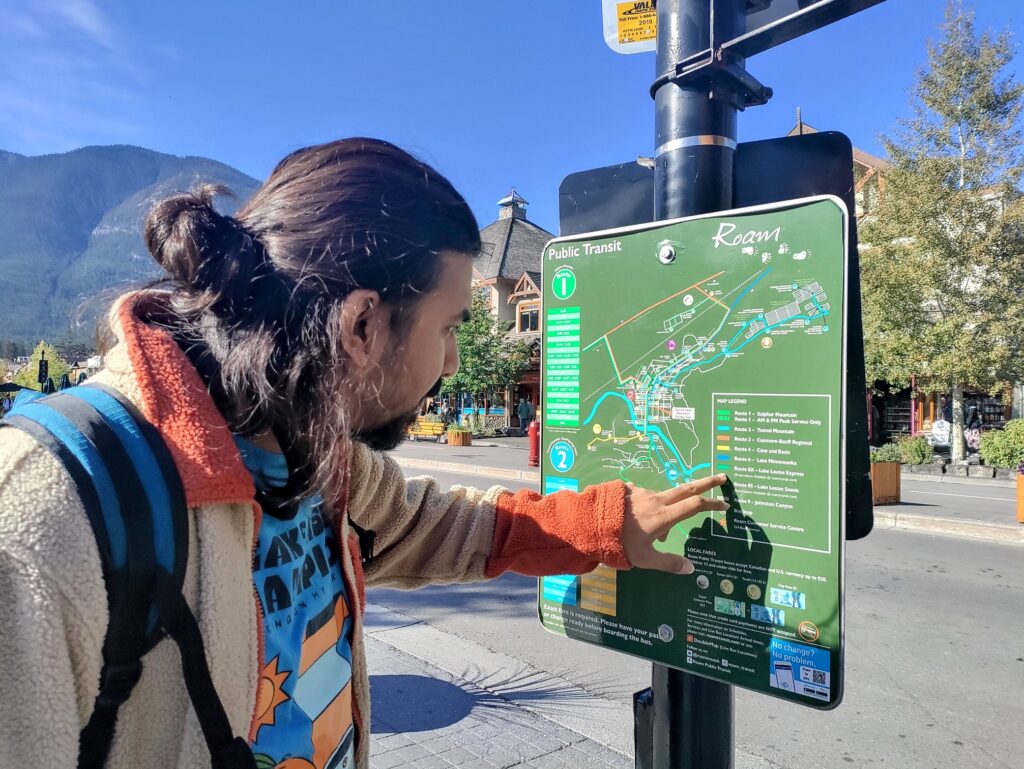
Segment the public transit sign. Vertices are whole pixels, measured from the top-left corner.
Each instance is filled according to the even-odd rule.
[[[743,33],[731,39],[715,39],[714,24],[707,50],[690,58],[696,60],[706,60],[718,50],[732,50],[743,56],[749,57],[883,2],[885,0],[744,0],[746,21]],[[606,42],[614,51],[626,54],[656,50],[656,9],[653,0],[634,0],[628,3],[615,0],[602,0],[604,34]]]
[[[838,197],[820,197],[554,239],[543,254],[542,483],[545,494],[618,479],[649,489],[666,489],[721,472],[730,479],[719,493],[732,505],[727,513],[703,513],[675,527],[660,548],[687,555],[697,569],[686,577],[638,569],[619,572],[603,566],[588,575],[543,577],[538,596],[540,617],[547,630],[816,708],[834,708],[843,696],[843,591],[847,209]]]

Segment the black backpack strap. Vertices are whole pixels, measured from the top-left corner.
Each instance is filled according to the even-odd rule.
[[[361,563],[366,566],[373,560],[376,537],[376,531],[365,529],[356,524],[351,517],[348,517],[349,527],[356,533],[358,540],[360,552]]]
[[[212,681],[198,624],[178,586],[165,572],[158,582],[155,597],[162,626],[179,647],[183,673],[187,689],[212,758],[212,769],[256,769],[255,759],[247,742],[241,737],[234,737],[227,717]]]

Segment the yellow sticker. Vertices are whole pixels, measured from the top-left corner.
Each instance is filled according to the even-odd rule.
[[[653,0],[634,0],[630,2],[621,2],[616,4],[617,17],[618,43],[623,44],[654,40],[656,36],[656,24],[657,14]]]

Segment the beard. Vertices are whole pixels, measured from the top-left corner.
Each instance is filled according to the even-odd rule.
[[[353,437],[376,451],[389,451],[394,449],[404,441],[407,429],[415,423],[419,415],[419,404],[427,398],[432,398],[438,396],[444,380],[440,378],[431,389],[420,400],[415,408],[408,412],[404,412],[380,424],[356,432]]]

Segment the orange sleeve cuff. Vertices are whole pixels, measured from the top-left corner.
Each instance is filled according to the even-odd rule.
[[[546,496],[527,490],[503,493],[496,503],[496,521],[491,550],[485,569],[485,575],[490,578],[509,571],[531,576],[587,573],[602,563],[618,569],[630,568],[622,546],[622,534],[626,501],[626,486],[618,480],[590,487],[582,493],[562,491]]]

